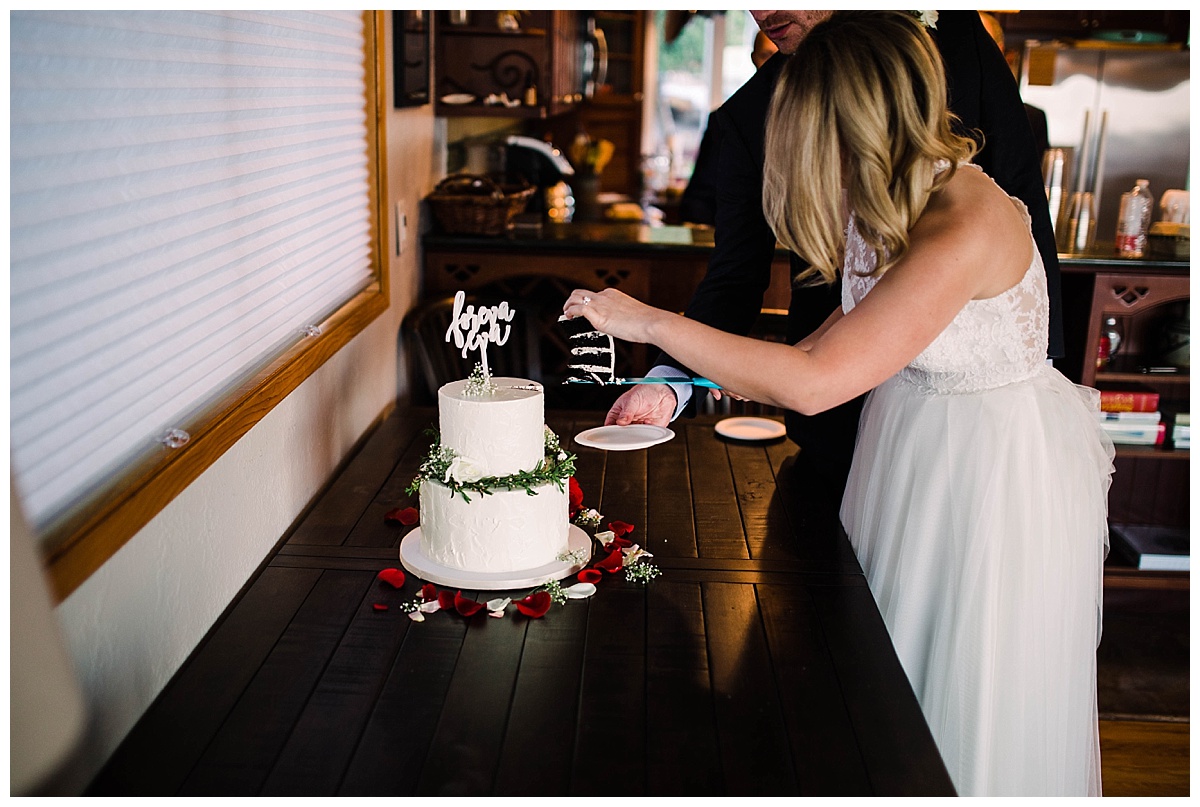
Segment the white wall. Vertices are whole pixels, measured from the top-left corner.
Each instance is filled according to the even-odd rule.
[[[54,785],[53,791],[67,795],[81,792],[278,540],[327,481],[359,437],[397,397],[407,397],[408,383],[398,359],[397,340],[401,319],[417,299],[419,276],[418,206],[435,183],[434,169],[443,159],[436,153],[432,106],[397,110],[389,106],[387,120],[389,176],[386,183],[390,308],[283,401],[56,609],[89,709],[89,727],[79,752]],[[395,256],[394,209],[398,201],[408,213],[409,233],[403,256]],[[391,77],[391,15],[387,13],[385,44]]]

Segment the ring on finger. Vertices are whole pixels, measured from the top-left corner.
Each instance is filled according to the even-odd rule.
[[[582,302],[584,306],[586,306],[590,305],[591,301],[591,297],[585,295],[583,298]]]

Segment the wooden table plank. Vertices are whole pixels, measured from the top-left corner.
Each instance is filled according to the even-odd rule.
[[[760,609],[780,701],[781,716],[788,727],[791,755],[797,774],[799,794],[809,796],[841,796],[872,795],[870,780],[846,706],[840,698],[829,697],[829,693],[841,690],[837,675],[830,658],[822,624],[808,586],[785,583],[763,583],[756,587]]]
[[[740,514],[735,505],[737,500],[726,445],[716,437],[710,425],[689,423],[684,426],[688,445],[689,470],[693,488],[694,514],[699,555],[703,557],[727,559],[750,558]]]
[[[676,428],[676,438],[656,447],[647,455],[647,512],[642,545],[658,558],[698,556],[691,492],[692,487],[687,458],[686,430]]]
[[[288,539],[290,545],[341,545],[367,506],[376,496],[403,453],[422,430],[421,420],[402,410],[398,410],[385,418],[305,515]]]
[[[517,681],[513,693],[494,789],[495,796],[559,796],[569,792],[575,748],[570,740],[575,736],[584,656],[584,646],[590,601],[576,600],[555,606],[541,619],[529,620]],[[505,619],[525,620],[510,609]]]
[[[380,690],[371,715],[348,767],[338,794],[349,796],[414,796],[452,679],[467,628],[466,620],[436,614],[406,632],[400,651]]]
[[[289,736],[262,789],[261,795],[287,795],[304,796],[335,795],[377,698],[381,684],[394,661],[411,623],[403,605],[416,597],[418,587],[415,581],[398,590],[381,581],[377,581],[368,588],[341,641]]]
[[[320,570],[266,568],[230,608],[138,722],[91,785],[87,795],[167,796],[175,794],[280,637],[320,578]]]
[[[179,791],[181,795],[257,795],[345,630],[351,616],[358,608],[375,575],[361,572],[328,571],[323,574],[252,680]]]
[[[395,466],[375,496],[363,510],[362,515],[348,534],[342,545],[349,547],[384,547],[398,550],[401,534],[407,530],[385,519],[385,514],[394,509],[410,506],[419,507],[418,495],[409,495],[405,491],[417,474],[421,464],[427,456],[433,438],[424,430],[435,424],[437,418],[433,418],[418,433],[414,434],[412,441],[397,454]]]
[[[646,713],[645,646],[646,625],[645,600],[641,586],[610,578],[602,582],[603,590],[591,601],[587,630],[579,712],[570,794],[582,796],[644,795],[646,789]]]
[[[703,606],[699,584],[658,579],[646,586],[647,614],[646,704],[648,737],[646,751],[647,793],[658,796],[707,795],[725,792],[720,755],[720,744],[715,721]]]
[[[753,586],[727,583],[704,583],[702,589],[714,702],[720,734],[726,793],[730,795],[763,796],[797,793],[797,781],[792,767],[787,731],[782,719],[780,705]]]
[[[418,794],[437,796],[467,796],[490,795],[493,790],[508,713],[529,620],[519,617],[492,619],[481,613],[469,620],[461,649],[417,789]],[[437,614],[442,619],[463,619],[453,614]],[[477,598],[490,599],[496,595],[488,593]]]
[[[727,447],[737,497],[751,558],[794,558],[797,554],[797,547],[790,523],[777,489],[775,474],[770,458],[763,446],[729,441]]]
[[[830,653],[871,781],[873,792],[877,794],[924,796],[954,794],[954,788],[940,756],[930,751],[934,743],[917,701],[893,648],[869,589],[815,585],[810,588],[825,631]]]
[[[633,524],[639,532],[645,530],[647,493],[647,458],[649,453],[655,451],[657,446],[644,451],[619,451],[605,452],[605,472],[603,490],[598,508],[605,518],[605,522],[618,520]],[[631,535],[629,539],[640,543],[640,535]],[[581,452],[595,452],[599,450],[584,447]]]

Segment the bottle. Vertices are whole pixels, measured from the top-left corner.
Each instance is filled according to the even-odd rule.
[[[1122,328],[1121,324],[1116,317],[1109,316],[1105,319],[1104,328],[1104,333],[1109,341],[1109,350],[1110,356],[1114,356],[1119,352],[1122,341]]]
[[[1122,343],[1122,327],[1117,317],[1105,317],[1100,336],[1096,364],[1097,369],[1103,369],[1109,366],[1113,358],[1118,352]]]
[[[537,106],[538,102],[537,91],[536,86],[533,81],[532,71],[527,71],[524,91],[523,96],[523,103],[527,106]]]
[[[1153,198],[1149,189],[1149,181],[1145,179],[1138,179],[1133,190],[1123,194],[1121,198],[1116,233],[1116,253],[1122,257],[1141,258],[1145,253],[1153,205]]]

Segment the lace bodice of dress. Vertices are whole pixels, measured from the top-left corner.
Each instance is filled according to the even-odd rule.
[[[1023,277],[1017,284],[995,297],[970,301],[943,332],[898,375],[931,393],[970,393],[994,388],[1030,378],[1044,366],[1047,352],[1049,312],[1045,273],[1040,255],[1034,244],[1032,261]],[[847,230],[846,253],[842,281],[842,308],[847,314],[870,290],[879,279],[867,275],[876,265],[875,255],[858,233],[852,213]],[[1029,227],[1030,219],[1027,209],[1020,200],[1011,197]]]

